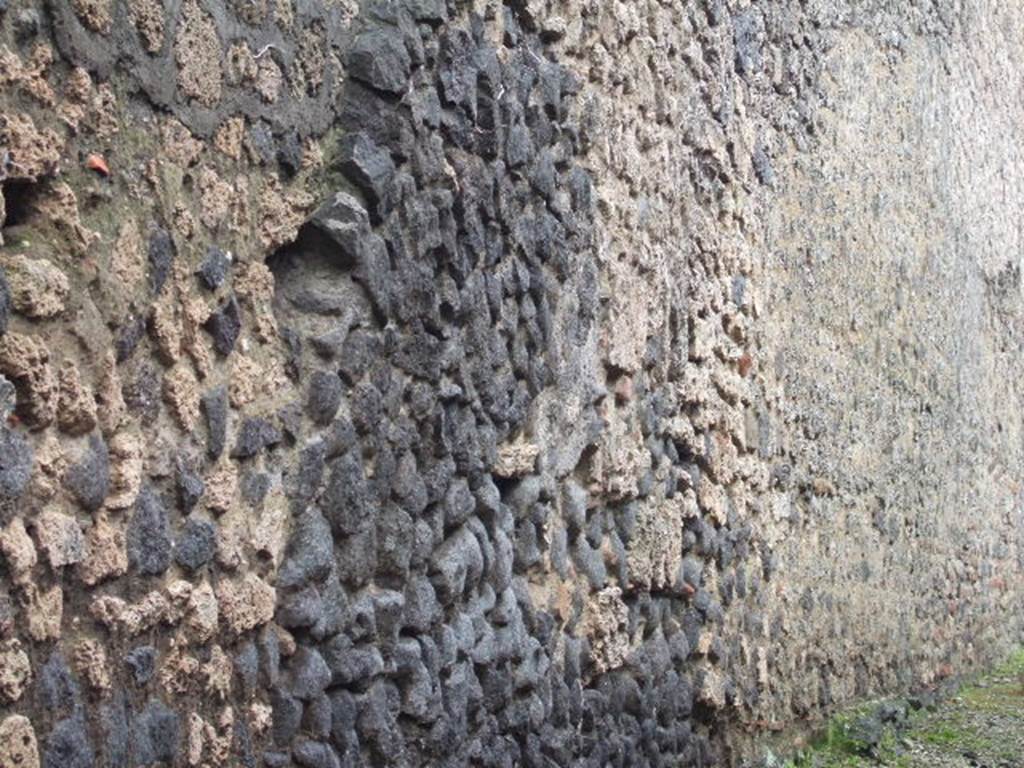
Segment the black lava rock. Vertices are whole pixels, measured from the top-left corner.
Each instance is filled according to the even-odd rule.
[[[95,758],[83,715],[79,713],[56,723],[47,739],[43,759],[44,768],[93,768]]]
[[[33,463],[33,454],[31,448],[22,435],[4,426],[0,428],[0,499],[18,499],[24,491],[30,477]]]
[[[176,476],[176,482],[179,501],[184,514],[189,514],[198,502],[205,490],[204,482],[188,461],[179,459]]]
[[[135,314],[131,316],[119,327],[115,341],[115,354],[117,363],[123,363],[131,357],[140,341],[146,333],[146,325],[144,316]]]
[[[402,94],[407,87],[412,63],[400,30],[392,27],[379,27],[366,30],[358,36],[348,54],[346,63],[349,76],[378,90],[396,94]]]
[[[217,246],[210,245],[204,260],[197,273],[203,285],[212,291],[220,287],[226,278],[231,265],[231,261],[226,252]]]
[[[178,752],[180,733],[180,716],[170,709],[159,699],[153,698],[146,705],[142,711],[135,716],[132,729],[132,747],[133,765],[151,765],[157,763],[173,765]]]
[[[332,462],[330,477],[323,496],[323,511],[333,530],[340,534],[347,535],[356,533],[372,523],[370,515],[368,490],[361,460],[356,457],[352,451]]]
[[[174,561],[182,567],[190,571],[195,571],[212,560],[216,550],[216,526],[211,522],[198,518],[192,517],[187,520],[183,532],[179,537],[174,549]]]
[[[280,431],[264,419],[256,417],[252,417],[244,420],[237,436],[235,445],[231,452],[231,458],[244,459],[254,457],[265,448],[279,444],[282,438]]]
[[[287,672],[288,690],[295,697],[305,701],[311,700],[319,696],[328,686],[331,682],[331,671],[319,652],[310,648],[300,646],[290,659]]]
[[[148,248],[148,255],[150,270],[150,285],[153,295],[158,295],[162,290],[170,273],[175,256],[175,247],[170,234],[164,228],[154,225],[151,230]]]
[[[65,473],[64,484],[81,506],[92,513],[101,507],[109,492],[109,455],[106,443],[100,435],[90,435],[88,448],[84,456]]]
[[[335,373],[326,371],[316,371],[310,378],[307,402],[307,411],[312,421],[321,426],[326,426],[331,423],[341,403],[343,389],[341,380]]]
[[[301,170],[303,154],[303,147],[297,131],[290,131],[283,136],[278,143],[277,158],[280,166],[285,173],[286,177],[292,177]]]
[[[139,646],[129,651],[125,656],[125,662],[131,673],[133,681],[139,686],[145,685],[152,678],[155,668],[156,650],[151,646]]]
[[[136,502],[133,514],[127,528],[126,543],[129,562],[135,571],[141,574],[153,576],[162,574],[170,566],[172,547],[170,528],[166,508],[156,493],[148,486],[142,489]]]
[[[364,133],[358,133],[344,137],[340,148],[340,168],[347,178],[361,190],[374,205],[383,199],[395,172],[395,166],[388,151],[378,146]]]
[[[40,670],[37,691],[41,707],[57,716],[68,716],[78,711],[81,706],[81,695],[80,688],[61,653],[55,650]]]
[[[227,421],[228,411],[228,394],[227,387],[222,385],[204,393],[201,399],[201,408],[204,414],[207,426],[207,453],[211,459],[218,459],[223,452],[226,444]]]
[[[241,319],[240,310],[236,299],[233,295],[228,301],[208,318],[204,327],[212,336],[214,348],[220,355],[225,356],[230,354],[241,332]]]
[[[330,526],[317,508],[311,507],[299,517],[293,529],[286,551],[286,555],[278,575],[277,584],[279,588],[299,587],[307,585],[312,581],[320,582],[326,578],[334,563],[333,541]]]

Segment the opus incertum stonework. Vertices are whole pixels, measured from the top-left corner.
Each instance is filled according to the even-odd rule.
[[[836,707],[878,695],[920,690],[987,666],[1021,641],[1024,558],[1024,305],[1020,273],[1024,206],[1024,8],[991,0],[692,0],[0,0],[0,768],[164,766],[735,766],[758,760],[763,739],[812,727]]]

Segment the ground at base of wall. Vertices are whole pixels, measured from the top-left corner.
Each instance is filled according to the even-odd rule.
[[[898,702],[875,703],[835,717],[814,745],[790,760],[769,757],[762,765],[774,768],[863,768],[883,766],[887,768],[1024,768],[1024,650],[1019,650],[1005,663],[987,675],[965,684],[934,703],[920,697]]]

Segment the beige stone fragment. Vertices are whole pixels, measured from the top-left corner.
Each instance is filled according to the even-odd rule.
[[[677,579],[683,556],[683,535],[684,515],[677,495],[676,499],[655,501],[649,500],[638,505],[635,530],[627,548],[630,587],[651,590],[665,590],[671,588]]]
[[[181,9],[174,45],[175,60],[178,66],[178,85],[185,96],[211,108],[220,100],[222,84],[222,49],[213,20],[194,0],[186,0]]]
[[[218,129],[214,137],[214,145],[218,151],[230,158],[236,160],[240,159],[244,140],[245,122],[241,116],[236,116],[228,119]]]
[[[86,105],[91,97],[93,89],[93,84],[92,79],[87,70],[76,65],[72,70],[64,86],[64,90],[68,98],[79,104]]]
[[[706,475],[702,477],[697,489],[697,497],[700,507],[712,518],[721,525],[726,524],[728,513],[728,498],[724,488],[710,480]]]
[[[71,0],[71,4],[82,23],[91,30],[103,34],[109,33],[112,21],[111,10],[111,0]]]
[[[158,672],[158,679],[163,690],[173,695],[182,695],[188,692],[194,685],[201,670],[201,663],[183,647],[179,646],[174,648],[165,656]]]
[[[539,453],[538,445],[528,442],[524,437],[512,442],[504,443],[498,447],[497,456],[493,471],[497,476],[505,478],[517,478],[533,473],[536,460]]]
[[[56,227],[66,234],[68,243],[76,255],[85,256],[91,245],[99,238],[99,234],[83,226],[81,222],[76,195],[70,186],[63,181],[50,185],[47,195],[39,201],[38,210],[52,221]]]
[[[247,42],[239,42],[231,45],[228,50],[226,58],[226,79],[232,85],[239,85],[243,83],[250,83],[255,80],[258,70],[257,61]]]
[[[137,224],[134,219],[127,219],[121,226],[112,251],[111,260],[111,274],[114,283],[120,291],[129,294],[144,282],[146,273],[145,248],[142,237]]]
[[[249,708],[249,721],[250,727],[254,735],[258,738],[266,734],[269,730],[272,724],[272,707],[268,704],[258,701],[254,701]]]
[[[217,701],[222,702],[226,701],[230,696],[232,684],[233,668],[232,660],[223,650],[220,646],[215,644],[211,648],[209,661],[204,665],[203,674],[205,681],[205,693],[212,697]]]
[[[223,581],[218,585],[217,594],[221,614],[228,630],[238,635],[270,621],[274,614],[276,595],[275,589],[253,573],[248,573],[240,579]]]
[[[258,399],[275,396],[289,385],[280,360],[275,357],[265,356],[259,361],[243,352],[234,352],[230,359],[231,375],[229,382],[229,400],[232,407],[241,409]]]
[[[35,427],[45,427],[52,423],[56,414],[58,386],[56,377],[49,363],[49,350],[40,338],[9,332],[0,338],[0,372],[21,385],[25,397],[18,399],[25,404],[25,419]]]
[[[109,692],[111,688],[111,684],[107,662],[106,652],[102,643],[95,639],[89,638],[81,641],[75,646],[74,655],[75,664],[79,674],[92,689],[102,694]]]
[[[91,123],[96,134],[100,139],[109,140],[120,132],[120,117],[122,111],[115,93],[110,83],[104,82],[97,87],[91,106]]]
[[[295,240],[299,227],[305,222],[306,214],[313,204],[314,198],[307,192],[296,190],[287,195],[283,193],[279,182],[272,178],[264,186],[259,198],[260,243],[268,251]]]
[[[109,451],[111,459],[111,493],[105,503],[107,509],[117,510],[129,508],[133,505],[140,491],[144,465],[143,443],[139,436],[130,432],[119,432],[109,441]]]
[[[32,181],[54,174],[58,169],[63,142],[57,133],[51,129],[38,130],[29,115],[10,112],[5,112],[0,118],[0,143],[9,153],[11,166],[6,169],[7,177]]]
[[[199,173],[200,211],[200,220],[209,230],[214,230],[224,221],[228,214],[233,192],[231,185],[221,179],[211,167],[204,167]]]
[[[164,399],[170,406],[179,424],[184,431],[191,432],[194,428],[200,415],[200,403],[201,395],[199,385],[190,365],[183,363],[179,363],[164,376]]]
[[[204,733],[207,746],[207,765],[227,765],[231,759],[233,736],[234,713],[232,706],[226,706],[218,717],[217,728],[211,723],[206,723]]]
[[[628,610],[622,599],[621,589],[617,587],[608,587],[589,597],[581,622],[581,631],[590,641],[596,674],[602,674],[607,671],[621,666],[625,661],[630,648],[630,639],[628,633]]]
[[[0,85],[6,85],[12,91],[16,88],[47,107],[53,107],[55,102],[55,94],[47,79],[47,72],[54,59],[52,48],[44,43],[37,43],[28,56],[22,59],[5,46],[0,46]]]
[[[97,418],[102,431],[108,437],[119,429],[127,414],[127,407],[123,397],[122,384],[117,369],[114,352],[109,350],[103,356],[97,381],[96,401],[97,405]]]
[[[0,768],[39,768],[40,764],[36,736],[31,723],[27,717],[15,714],[7,717],[0,723]]]
[[[186,730],[186,761],[189,766],[198,766],[202,759],[204,744],[204,731],[205,721],[197,714],[193,712],[188,714]]]
[[[184,125],[174,118],[168,118],[161,126],[161,139],[165,156],[173,163],[182,167],[188,167],[195,164],[203,150],[203,146]]]
[[[234,184],[236,193],[232,201],[230,214],[229,229],[236,233],[242,234],[250,232],[254,226],[252,219],[252,206],[250,201],[248,177],[240,175],[235,177]]]
[[[166,593],[168,600],[168,609],[164,619],[169,623],[176,624],[184,618],[191,608],[191,602],[195,589],[191,583],[182,579],[177,579],[169,584],[166,589]]]
[[[237,467],[235,463],[226,458],[222,458],[217,464],[213,466],[204,479],[205,490],[202,498],[208,510],[218,515],[224,514],[231,510],[234,504],[237,488]]]
[[[128,567],[124,532],[118,527],[107,520],[106,516],[102,514],[97,515],[94,523],[86,535],[86,557],[78,566],[77,572],[80,580],[87,586],[93,586],[106,580],[124,575]]]
[[[172,228],[178,236],[176,239],[181,240],[189,240],[193,239],[197,232],[198,228],[194,216],[184,201],[178,201],[174,206],[171,218],[172,222]]]
[[[277,327],[272,307],[273,303],[275,283],[273,274],[264,261],[254,261],[240,265],[234,277],[233,287],[254,314],[256,336],[260,341],[268,342],[277,336]]]
[[[182,328],[177,316],[177,301],[173,291],[166,291],[154,306],[150,326],[151,332],[159,354],[163,362],[170,365],[174,364],[180,357],[182,344]]]
[[[53,508],[48,508],[35,518],[33,525],[40,547],[54,569],[80,562],[85,554],[85,539],[78,521],[73,517],[62,513]]]
[[[240,510],[236,510],[222,519],[217,532],[217,545],[216,560],[218,565],[225,570],[233,571],[245,564],[245,549],[248,530]]]
[[[697,700],[712,709],[722,709],[726,706],[725,680],[721,672],[708,665],[706,665],[699,677],[699,682],[696,693]]]
[[[151,54],[159,53],[164,44],[164,11],[162,2],[158,0],[129,0],[128,5],[129,14],[142,40],[146,51]]]
[[[275,490],[265,501],[263,510],[258,520],[253,524],[251,538],[252,544],[256,553],[268,556],[275,567],[279,567],[288,535],[288,523],[290,518],[287,501],[279,488]]]
[[[284,81],[283,73],[271,56],[264,56],[258,60],[255,88],[265,103],[274,103],[278,100]]]
[[[31,572],[37,562],[37,553],[31,538],[27,532],[22,518],[13,518],[0,532],[0,551],[3,555],[8,573],[13,583],[20,585],[28,584],[31,579]]]
[[[11,294],[11,299],[15,310],[31,318],[45,319],[55,317],[64,311],[70,291],[70,282],[63,271],[46,259],[33,259],[21,254],[7,256],[3,263]]]
[[[59,584],[52,586],[49,590],[41,591],[34,584],[30,584],[25,587],[27,600],[27,627],[29,636],[35,641],[40,642],[59,639],[61,635],[61,629],[63,610],[63,591]]]
[[[96,401],[90,389],[82,383],[77,366],[70,360],[64,360],[58,375],[59,389],[57,417],[59,426],[63,431],[73,435],[81,435],[92,431],[97,423],[97,412]]]
[[[28,656],[17,639],[11,639],[0,643],[0,699],[6,703],[12,703],[18,701],[32,680],[32,672]]]
[[[110,630],[133,636],[156,625],[167,617],[170,611],[170,604],[166,596],[157,589],[148,593],[136,604],[130,605],[120,598],[112,596],[100,596],[93,599],[89,609],[92,616]]]
[[[66,471],[68,463],[64,453],[61,441],[55,432],[47,432],[36,446],[34,453],[34,464],[30,492],[33,498],[43,501],[51,499],[55,496],[62,486],[62,479]]]
[[[202,332],[202,327],[209,317],[210,309],[201,297],[186,295],[182,296],[181,309],[183,347],[191,358],[199,377],[203,380],[210,375],[213,365],[213,356],[212,349],[208,334]]]
[[[185,622],[188,641],[200,644],[205,643],[216,634],[218,627],[219,610],[216,595],[208,582],[204,581],[193,590],[188,603],[187,616]]]

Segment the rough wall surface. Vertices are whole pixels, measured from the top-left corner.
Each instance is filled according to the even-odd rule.
[[[355,0],[0,0],[0,375],[0,766],[733,765],[756,758],[765,735],[801,727],[855,698],[924,686],[988,663],[1021,639],[1022,495],[1020,210],[1024,199],[1018,64],[1024,59],[1024,16],[1011,2],[706,2]]]

